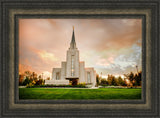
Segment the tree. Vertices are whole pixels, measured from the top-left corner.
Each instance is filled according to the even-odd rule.
[[[108,75],[108,79],[107,80],[109,85],[112,85],[117,86],[118,84],[117,85],[117,81],[115,77],[116,76],[110,75]]]
[[[42,76],[40,75],[39,74],[38,79],[42,79]]]
[[[108,81],[106,79],[102,79],[101,81],[101,85],[108,85]]]
[[[31,76],[32,80],[37,81],[38,80],[37,75],[35,72],[32,72]]]
[[[127,81],[125,77],[124,79],[124,85],[122,86],[127,86]]]
[[[19,85],[23,85],[24,77],[24,75],[23,74],[19,74]]]
[[[107,80],[109,85],[112,85],[112,75],[109,75],[108,73],[108,79]]]
[[[113,76],[112,77],[112,82],[111,80],[112,85],[117,86],[118,85],[117,82],[116,78]]]
[[[25,86],[30,83],[31,83],[31,81],[27,76],[23,83],[24,87]]]
[[[43,79],[39,79],[35,84],[36,85],[43,85],[44,84],[44,80]]]
[[[96,79],[97,85],[99,85],[101,80],[101,79],[97,73],[96,75]]]
[[[26,71],[22,74],[19,75],[19,85],[25,85],[30,84],[35,85],[38,79],[37,76],[38,75],[34,72],[33,72],[26,70],[28,71]],[[23,82],[21,81],[24,80]],[[25,81],[24,79],[25,77]],[[40,78],[41,80],[41,77]]]
[[[134,82],[135,79],[134,74],[135,73],[131,72],[128,74],[124,74],[124,75],[130,82],[131,86],[133,86],[133,84],[135,81]]]
[[[117,79],[117,84],[120,86],[125,86],[125,82],[121,77],[120,75]]]
[[[138,72],[138,74],[135,74],[135,81],[134,86],[141,86],[141,76],[142,72],[140,72],[142,71]]]
[[[142,78],[141,79],[142,73],[142,72],[141,70],[138,74],[138,76],[137,80],[138,86],[141,86]]]
[[[125,74],[123,75],[127,78],[124,79],[128,79],[130,82],[131,86],[141,86],[141,74],[142,72],[141,71],[139,72],[136,74],[135,74],[132,72],[130,72],[129,74]]]
[[[31,72],[29,71],[25,71],[24,74],[26,76],[30,79],[31,75]]]

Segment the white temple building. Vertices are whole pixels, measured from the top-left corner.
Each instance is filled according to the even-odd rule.
[[[62,62],[61,63],[61,68],[53,68],[52,72],[52,76],[51,80],[45,80],[45,84],[63,85],[69,85],[69,84],[73,85],[77,85],[78,83],[82,83],[91,84],[93,86],[97,85],[96,84],[96,70],[95,72],[94,68],[85,68],[85,62],[80,62],[79,55],[79,51],[76,46],[75,36],[74,32],[74,28],[73,27],[73,32],[71,41],[69,49],[67,50],[66,61]]]

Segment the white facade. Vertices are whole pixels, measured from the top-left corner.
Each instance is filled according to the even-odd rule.
[[[69,83],[73,85],[78,85],[76,84],[81,83],[92,84],[94,87],[96,84],[96,70],[95,72],[94,68],[85,68],[85,62],[80,62],[79,57],[79,51],[76,46],[75,38],[74,34],[74,30],[73,29],[72,39],[69,49],[67,50],[66,61],[61,63],[61,68],[53,68],[52,73],[52,80],[47,80],[46,79],[45,84],[56,84],[54,85],[61,84],[65,84],[63,85],[69,84]]]

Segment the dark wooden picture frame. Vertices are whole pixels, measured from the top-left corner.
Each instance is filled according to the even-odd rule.
[[[92,0],[86,0],[80,1],[70,0],[66,1],[60,0],[20,0],[22,1],[14,0],[1,0],[0,3],[1,7],[0,22],[1,27],[0,36],[1,36],[0,41],[0,78],[1,91],[0,94],[0,103],[1,107],[0,114],[1,117],[65,117],[131,117],[159,117],[159,83],[159,25],[159,10],[160,0],[111,0],[102,0],[98,1]],[[45,18],[47,17],[54,18],[141,18],[142,20],[142,78],[142,100],[19,100],[18,95],[18,56],[18,18]]]

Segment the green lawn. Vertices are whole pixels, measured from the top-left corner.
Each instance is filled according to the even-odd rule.
[[[90,89],[79,89],[57,88],[19,88],[19,98],[22,99],[73,99],[71,100],[76,99],[102,99],[100,100],[105,99],[141,99],[141,89],[129,88],[131,89],[123,88],[108,88]]]
[[[108,88],[90,89],[76,89],[58,88],[19,88],[19,98],[22,99],[73,99],[71,100],[76,99],[102,99],[100,100],[105,99],[141,99],[141,89],[136,88]]]

